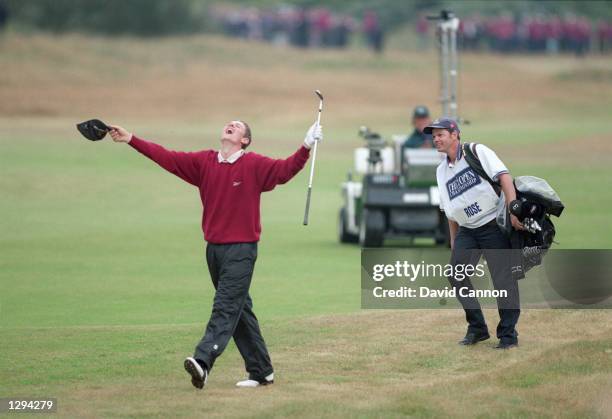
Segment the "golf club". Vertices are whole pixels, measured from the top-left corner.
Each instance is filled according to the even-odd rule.
[[[317,150],[318,140],[314,142],[313,153],[311,164],[309,179],[306,204],[303,225],[308,225],[309,211],[310,204],[315,163]],[[316,126],[320,126],[320,122],[323,105],[323,95],[319,90],[315,90],[315,94],[319,97],[319,105]]]

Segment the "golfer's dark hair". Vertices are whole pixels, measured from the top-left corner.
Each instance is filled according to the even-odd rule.
[[[252,136],[250,127],[248,123],[242,120],[240,120],[238,121],[245,125],[245,131],[244,138],[248,138],[249,139],[249,143],[247,144],[242,144],[242,149],[245,149],[251,144],[252,140]]]

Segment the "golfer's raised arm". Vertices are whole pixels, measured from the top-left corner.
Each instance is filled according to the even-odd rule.
[[[267,157],[261,156],[258,162],[256,172],[257,181],[261,186],[261,191],[272,191],[277,185],[286,183],[298,173],[303,168],[309,157],[309,151],[306,147],[302,146],[295,153],[286,159],[272,159]]]
[[[138,151],[155,162],[163,168],[179,177],[189,183],[195,186],[199,186],[201,179],[201,169],[204,160],[199,152],[184,152],[169,150],[157,144],[141,139],[119,126],[111,126],[112,130],[110,132],[111,136],[115,142],[125,142]]]
[[[277,185],[286,183],[298,173],[303,168],[309,157],[310,149],[315,143],[313,142],[323,140],[322,127],[313,125],[307,133],[303,145],[292,155],[286,159],[272,159],[267,157],[261,156],[257,166],[256,174],[258,182],[261,186],[262,191],[270,191]]]

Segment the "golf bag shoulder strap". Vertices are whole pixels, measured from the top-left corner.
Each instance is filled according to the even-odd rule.
[[[477,143],[461,143],[462,152],[466,161],[471,168],[480,176],[490,183],[494,190],[498,196],[501,194],[501,185],[497,182],[493,181],[486,172],[483,167],[478,156],[476,151],[476,147]]]

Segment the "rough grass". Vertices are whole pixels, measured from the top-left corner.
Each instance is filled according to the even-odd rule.
[[[130,39],[18,37],[9,33],[0,41],[0,286],[0,396],[58,396],[61,417],[151,416],[362,417],[610,417],[611,314],[604,311],[526,311],[520,321],[521,348],[501,353],[491,350],[492,341],[467,350],[454,345],[465,329],[460,311],[360,311],[359,248],[336,244],[336,215],[340,204],[339,187],[352,163],[352,149],[359,144],[356,129],[364,123],[386,135],[407,131],[412,106],[422,102],[437,110],[436,55],[392,50],[380,59],[362,50],[305,52],[203,37],[143,41]],[[203,261],[203,243],[199,229],[200,203],[195,191],[121,144],[84,142],[75,131],[74,123],[96,115],[175,149],[213,148],[223,122],[240,116],[252,123],[255,151],[281,157],[295,150],[314,115],[316,87],[326,93],[325,140],[318,157],[310,227],[301,226],[307,173],[262,198],[263,233],[252,293],[276,369],[277,385],[246,394],[232,387],[245,374],[233,344],[217,364],[206,392],[193,391],[180,365],[201,334],[210,309],[212,292]],[[612,181],[609,167],[612,89],[605,76],[612,66],[609,58],[466,56],[462,56],[461,107],[472,124],[463,126],[464,137],[493,145],[515,174],[534,174],[547,178],[566,202],[566,213],[557,223],[560,248],[610,248],[612,229],[608,220],[612,196],[605,186]],[[489,327],[494,328],[497,314],[489,312]]]
[[[531,310],[521,318],[521,347],[509,352],[494,351],[490,340],[472,348],[463,348],[454,343],[464,329],[456,311],[410,311],[369,311],[358,314],[317,316],[305,319],[270,321],[265,327],[276,368],[276,385],[255,391],[233,389],[234,381],[243,376],[240,357],[232,346],[219,361],[204,393],[189,387],[179,361],[201,331],[199,324],[4,329],[4,350],[10,362],[3,358],[4,384],[18,394],[51,395],[58,397],[61,416],[142,417],[190,416],[223,417],[336,417],[340,416],[379,417],[453,417],[599,417],[609,412],[612,341],[608,313]],[[495,311],[486,313],[492,326],[497,319]],[[581,329],[580,339],[564,331]],[[25,347],[18,342],[27,337],[29,344]]]

